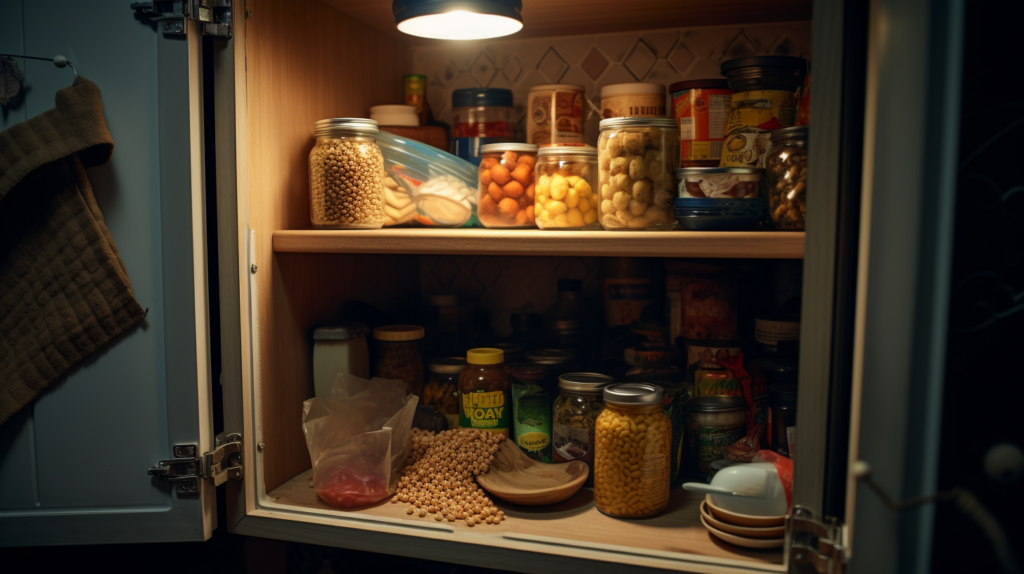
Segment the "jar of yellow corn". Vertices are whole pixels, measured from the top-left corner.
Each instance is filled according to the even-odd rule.
[[[605,408],[596,421],[596,440],[594,472],[594,491],[597,508],[603,513],[617,517],[636,518],[652,516],[664,510],[669,503],[671,456],[671,421],[662,409],[663,389],[656,385],[645,383],[627,383],[606,387],[604,391]]]

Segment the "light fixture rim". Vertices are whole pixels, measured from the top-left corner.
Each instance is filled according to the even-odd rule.
[[[468,12],[512,18],[522,24],[522,0],[393,0],[392,9],[395,19],[396,26],[403,21],[422,16],[441,14],[457,10],[464,10]]]

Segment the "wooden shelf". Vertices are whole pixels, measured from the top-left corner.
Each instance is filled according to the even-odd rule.
[[[673,231],[668,232],[507,230],[483,229],[439,229],[405,228],[373,230],[286,230],[273,232],[273,250],[277,252],[389,254],[509,255],[558,256],[614,256],[785,259],[802,259],[804,254],[804,233],[765,231],[737,232],[707,232]]]
[[[385,502],[357,511],[340,511],[325,504],[311,487],[312,470],[307,470],[269,493],[270,500],[280,505],[329,512],[318,515],[315,521],[330,521],[331,513],[343,517],[358,517],[367,523],[377,518],[433,529],[440,528],[455,535],[459,542],[489,546],[501,546],[508,541],[532,541],[543,540],[545,544],[562,547],[562,552],[569,556],[576,551],[596,549],[618,554],[626,552],[636,558],[646,556],[684,560],[694,556],[713,559],[725,559],[733,565],[742,566],[743,571],[782,572],[783,554],[780,550],[751,550],[725,543],[710,535],[702,525],[699,516],[699,504],[704,496],[678,489],[673,491],[668,509],[656,517],[640,520],[625,520],[612,518],[599,512],[594,505],[592,492],[585,488],[563,503],[542,507],[527,507],[508,504],[492,498],[509,518],[498,526],[480,525],[471,529],[462,522],[436,522],[431,514],[424,518],[410,518],[406,513],[407,505]],[[347,524],[357,524],[348,519]]]

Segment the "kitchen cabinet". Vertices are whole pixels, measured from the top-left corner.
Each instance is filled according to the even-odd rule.
[[[216,494],[227,498],[227,527],[231,532],[523,571],[807,572],[816,560],[858,564],[858,555],[871,556],[877,573],[925,563],[928,522],[919,517],[902,523],[861,492],[848,471],[852,460],[879,460],[876,478],[897,497],[926,493],[934,443],[912,453],[906,439],[933,424],[934,401],[908,400],[911,354],[916,364],[943,355],[932,335],[943,327],[937,310],[950,246],[938,240],[948,224],[951,187],[935,174],[952,165],[948,131],[923,129],[930,109],[956,113],[956,100],[935,86],[957,85],[954,51],[929,48],[956,35],[956,6],[908,0],[878,0],[870,8],[851,1],[716,2],[644,0],[627,5],[604,0],[568,9],[561,3],[526,2],[526,37],[457,46],[422,42],[388,30],[387,1],[233,0],[232,38],[203,41],[192,21],[185,36],[159,37],[159,72],[179,66],[177,75],[159,83],[161,91],[175,83],[180,100],[159,103],[168,132],[181,136],[165,150],[190,171],[174,188],[190,200],[186,219],[165,222],[165,266],[184,253],[194,265],[173,296],[190,293],[190,301],[170,301],[167,312],[192,317],[192,338],[179,340],[204,365],[206,344],[220,345],[225,431],[239,434],[240,466]],[[697,497],[676,490],[668,512],[651,520],[621,521],[601,515],[590,505],[512,512],[501,527],[477,529],[411,520],[395,505],[345,512],[325,506],[309,487],[309,460],[301,429],[301,402],[312,395],[311,327],[353,299],[402,311],[419,297],[423,257],[435,255],[516,257],[607,256],[804,260],[799,408],[800,448],[795,470],[794,503],[803,510],[791,522],[786,552],[747,551],[710,538],[696,515]],[[502,64],[503,81],[521,84],[526,73],[564,77],[567,69],[594,67],[651,78],[682,44],[676,63],[683,68],[749,50],[769,50],[741,32],[745,25],[770,26],[782,49],[791,26],[811,30],[814,85],[807,231],[799,232],[699,233],[632,233],[393,229],[353,232],[310,230],[307,163],[314,121],[327,117],[364,116],[369,106],[396,99],[403,74],[443,56],[450,62],[438,66],[443,89],[498,77],[499,42],[512,43],[534,67]],[[207,527],[192,530],[194,539],[208,538],[214,487],[209,480],[197,479],[198,495],[167,489],[141,469],[118,481],[148,481],[175,505],[194,505]],[[0,509],[0,533],[13,533],[36,521],[82,520],[72,512],[41,518],[39,511]],[[189,392],[202,413],[213,379],[200,367],[184,380],[167,381],[167,393]],[[196,444],[200,453],[216,451],[211,427],[199,416],[190,433],[167,435],[165,460],[176,444]],[[205,341],[207,272],[218,277],[220,341]],[[687,48],[724,25],[741,31],[715,54]],[[43,527],[0,539],[0,544],[56,543]],[[825,515],[841,521],[821,536],[835,544],[816,544],[804,532]],[[215,211],[205,210],[203,174],[216,183]],[[200,51],[205,50],[212,96],[203,101]],[[590,50],[597,46],[621,53],[584,65]],[[205,217],[217,219],[216,245],[207,249]],[[885,86],[890,79],[905,88],[895,100]],[[62,542],[102,542],[100,535],[78,540],[69,533]],[[947,28],[920,30],[921,22],[946,22]],[[912,303],[915,295],[936,304],[923,310]],[[129,13],[112,20],[138,26]],[[107,540],[131,540],[111,529]],[[917,482],[904,483],[912,468]],[[162,539],[157,528],[146,539]],[[213,251],[218,265],[206,266]]]

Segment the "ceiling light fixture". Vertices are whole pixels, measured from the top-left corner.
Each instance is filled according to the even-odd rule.
[[[513,34],[522,29],[522,0],[393,0],[392,7],[398,30],[411,35],[432,39],[469,40],[492,38]]]

